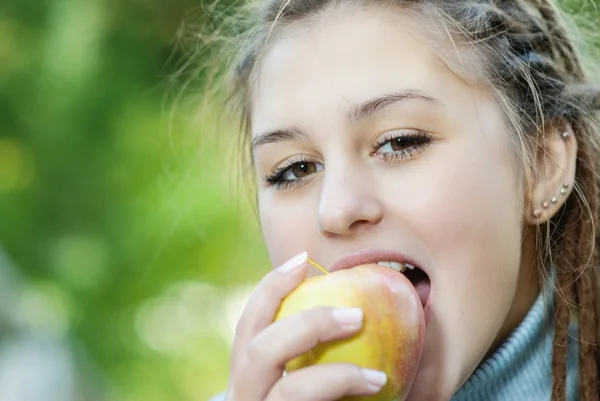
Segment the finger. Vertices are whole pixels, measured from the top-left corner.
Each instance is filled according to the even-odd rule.
[[[355,365],[347,364],[323,364],[313,366],[295,371],[281,378],[272,388],[265,401],[330,401],[337,400],[345,396],[366,396],[376,394],[381,391],[387,380],[385,373],[368,369],[362,369]]]
[[[259,283],[250,296],[238,322],[232,348],[232,371],[234,371],[239,361],[238,355],[259,332],[272,323],[282,300],[298,286],[305,278],[308,266],[306,251],[289,260],[280,267],[269,272]]]
[[[269,390],[281,377],[286,362],[311,350],[319,343],[348,337],[358,331],[362,325],[363,315],[361,309],[349,308],[317,307],[297,313],[270,325],[257,335],[248,345],[242,370],[236,383],[236,387],[244,388],[250,399],[263,399],[267,394]]]

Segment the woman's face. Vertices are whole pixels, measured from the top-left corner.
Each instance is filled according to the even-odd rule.
[[[422,361],[410,400],[448,400],[484,358],[517,325],[535,298],[535,287],[525,278],[530,271],[523,236],[524,193],[510,133],[500,109],[488,89],[468,85],[447,68],[429,38],[418,31],[417,24],[401,12],[373,9],[346,11],[283,35],[266,53],[253,89],[251,118],[261,226],[272,262],[275,266],[303,250],[326,268],[348,255],[375,250],[400,252],[415,260],[427,272],[430,282],[428,323]]]

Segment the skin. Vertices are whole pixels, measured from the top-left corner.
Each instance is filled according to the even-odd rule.
[[[278,39],[263,58],[252,96],[252,138],[256,142],[272,131],[296,128],[296,136],[256,144],[253,150],[258,187],[258,202],[263,235],[274,266],[302,251],[327,268],[343,257],[363,250],[382,249],[404,252],[425,268],[431,280],[430,311],[422,360],[409,400],[449,400],[481,362],[510,334],[528,311],[539,292],[535,264],[533,231],[524,228],[545,221],[556,209],[547,210],[535,220],[526,204],[527,196],[539,203],[574,177],[576,146],[565,145],[558,129],[548,129],[550,163],[545,163],[533,193],[526,193],[508,124],[488,88],[468,84],[446,66],[429,37],[416,30],[415,21],[398,11],[390,18],[390,11],[373,8],[337,12],[336,18],[322,18],[307,28],[292,30]],[[241,318],[233,348],[229,400],[257,400],[335,400],[346,394],[371,394],[366,377],[356,366],[315,366],[281,378],[284,362],[306,351],[317,342],[351,335],[353,331],[338,323],[327,308],[306,312],[301,316],[270,324],[280,302],[307,274],[309,269],[304,264],[290,272],[272,271],[256,288]],[[287,188],[277,188],[263,180],[272,170],[300,157],[310,167],[303,180]],[[410,91],[429,98],[396,99],[362,118],[347,118],[352,110],[374,98]],[[427,132],[428,143],[420,148],[384,146],[372,148],[395,135],[409,135]],[[287,179],[300,177],[288,171]]]

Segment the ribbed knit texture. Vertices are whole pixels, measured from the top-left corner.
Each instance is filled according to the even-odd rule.
[[[551,401],[552,378],[551,374],[553,333],[551,297],[545,297],[540,294],[523,321],[490,358],[483,362],[450,401]],[[579,396],[577,392],[578,373],[578,352],[576,327],[569,327],[569,347],[567,361],[567,401],[579,401]],[[215,396],[209,401],[223,401],[225,398],[223,393]]]
[[[552,359],[553,331],[551,298],[540,295],[522,322],[509,337],[490,358],[482,363],[453,397],[451,401],[551,401],[552,377],[551,373]],[[569,347],[567,359],[567,401],[578,401],[580,397],[577,393],[578,371],[578,350],[576,329],[573,325],[569,330]]]

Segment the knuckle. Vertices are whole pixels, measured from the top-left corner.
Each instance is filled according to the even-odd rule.
[[[314,315],[314,310],[307,310],[297,315],[298,322],[296,323],[306,330],[313,328],[315,318]]]
[[[357,384],[365,382],[365,378],[363,374],[362,369],[358,366],[354,364],[348,364],[348,375],[352,377],[353,378],[352,382],[357,383]]]
[[[331,307],[323,306],[318,306],[306,311],[302,316],[305,324],[306,323],[313,327],[317,324],[320,328],[328,324],[331,320]]]
[[[330,366],[331,370],[328,371],[327,379],[328,383],[333,387],[346,390],[351,392],[363,388],[366,382],[360,368],[357,365],[349,363],[337,363]]]
[[[315,311],[318,315],[319,318],[323,320],[330,320],[331,316],[331,311],[332,313],[333,308],[329,306],[317,306],[319,307],[315,307]]]
[[[347,369],[348,373],[347,374],[348,380],[346,381],[350,387],[351,390],[360,390],[369,385],[360,367],[353,364],[348,364]]]
[[[247,330],[250,325],[253,318],[251,311],[251,307],[256,301],[257,295],[256,290],[252,293],[251,293],[246,304],[243,309],[241,314],[236,324],[235,331],[235,336],[234,340],[242,336],[245,331]]]
[[[242,312],[242,315],[237,322],[236,325],[235,329],[234,342],[240,337],[243,332],[246,325],[246,320],[244,315]]]
[[[255,338],[249,342],[246,349],[247,360],[251,361],[255,361],[265,357],[266,352],[263,348],[262,343],[256,338]]]
[[[280,285],[278,285],[274,280],[267,277],[260,282],[255,289],[250,299],[252,300],[253,310],[260,308],[262,310],[264,305],[272,305],[281,301],[282,296],[278,295],[281,291]]]
[[[260,280],[257,286],[257,290],[264,291],[272,291],[280,287],[280,275],[277,274],[277,269],[272,269]]]
[[[331,317],[331,307],[315,307],[313,308],[299,313],[293,323],[296,329],[297,335],[301,338],[307,339],[310,338],[315,342],[319,342],[329,337],[332,333],[333,320]]]
[[[332,307],[321,306],[314,309],[310,315],[310,321],[306,322],[316,331],[321,332],[329,332],[331,328],[334,323],[332,316]]]
[[[298,314],[294,323],[296,325],[297,331],[300,337],[311,337],[320,332],[320,328],[319,319],[316,318],[316,314],[314,310],[308,310]]]

